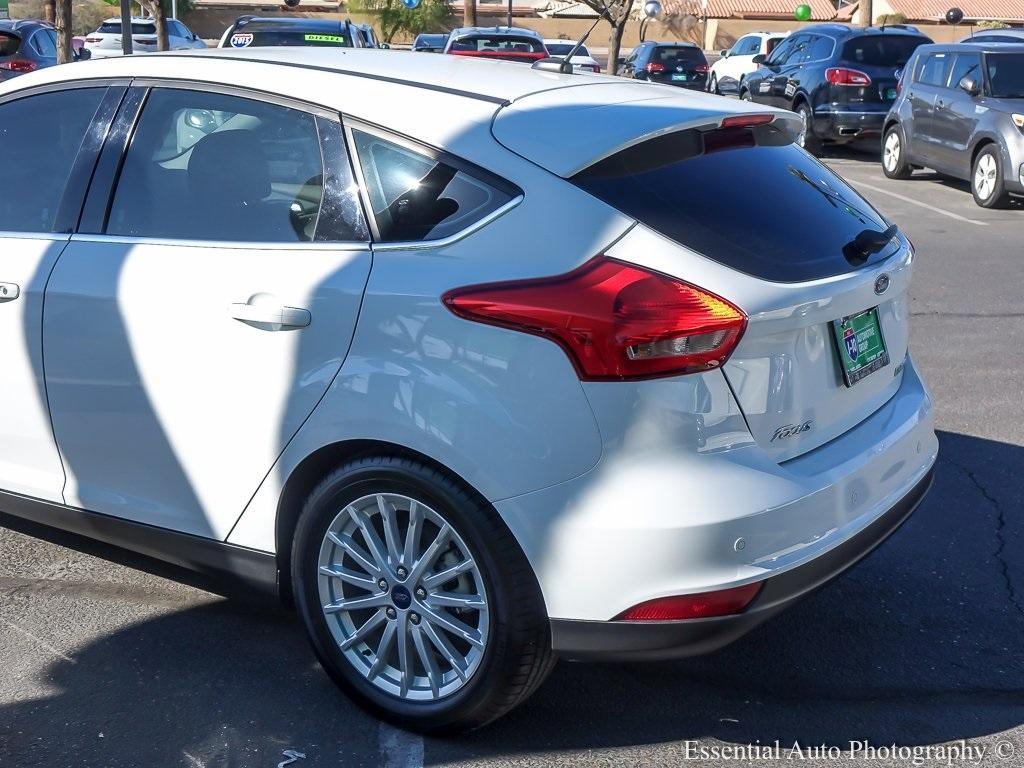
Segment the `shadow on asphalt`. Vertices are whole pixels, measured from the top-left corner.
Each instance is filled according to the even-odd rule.
[[[1024,474],[1024,447],[942,432],[940,458],[933,492],[906,525],[858,568],[728,648],[706,658],[646,665],[561,665],[529,702],[496,724],[461,739],[427,740],[427,764],[477,758],[529,758],[539,753],[641,746],[712,737],[731,743],[846,744],[851,740],[914,745],[978,737],[1024,724],[1024,668],[1019,640],[1024,627]],[[185,765],[184,752],[202,755],[206,765],[276,765],[284,748],[304,748],[309,758],[301,765],[378,764],[376,724],[337,691],[315,663],[295,619],[283,611],[227,600],[149,619],[73,651],[74,663],[58,662],[46,669],[52,695],[0,708],[0,753],[17,765]],[[112,559],[116,549],[53,533],[51,540]],[[172,576],[176,574],[136,556],[115,558]]]

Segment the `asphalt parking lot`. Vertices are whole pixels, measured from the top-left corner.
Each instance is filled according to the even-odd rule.
[[[905,183],[885,180],[873,155],[842,150],[826,160],[908,233],[918,251],[911,307],[913,352],[935,395],[941,451],[933,493],[904,528],[852,572],[732,646],[707,658],[646,666],[561,664],[530,702],[490,728],[457,740],[419,739],[377,724],[340,694],[319,669],[293,616],[272,606],[207,591],[179,571],[54,532],[39,540],[40,529],[3,517],[0,526],[0,766],[278,766],[289,749],[306,755],[293,766],[413,766],[680,765],[705,748],[781,743],[783,760],[832,764],[907,765],[907,755],[813,756],[822,746],[847,750],[851,741],[916,748],[965,740],[972,758],[951,763],[1024,766],[1024,408],[1023,205],[995,212],[976,207],[966,186],[925,174]],[[792,219],[793,237],[816,222],[801,220],[799,211],[779,212]],[[709,765],[774,764],[775,760],[734,761],[723,757],[703,761]],[[945,757],[933,755],[918,764],[947,765]],[[795,741],[805,749],[801,754],[786,753]]]

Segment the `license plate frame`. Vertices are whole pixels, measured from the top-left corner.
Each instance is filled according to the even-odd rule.
[[[871,374],[886,367],[890,360],[878,315],[878,306],[831,321],[831,330],[844,382],[847,387],[852,387]]]

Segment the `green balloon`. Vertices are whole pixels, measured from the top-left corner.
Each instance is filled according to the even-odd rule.
[[[812,14],[812,11],[810,6],[806,4],[801,4],[796,7],[794,13],[795,19],[799,21],[806,21],[810,19]]]

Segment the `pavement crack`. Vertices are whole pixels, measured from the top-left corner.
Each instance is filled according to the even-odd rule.
[[[978,478],[974,471],[952,459],[944,457],[951,464],[962,472],[971,482],[983,498],[992,506],[996,513],[996,520],[995,533],[997,544],[994,555],[1000,566],[1005,588],[1011,603],[1020,615],[1024,618],[1024,604],[1014,588],[1009,568],[1009,564],[1005,556],[1006,542],[1005,534],[1006,524],[1005,511],[999,501],[995,498]]]

